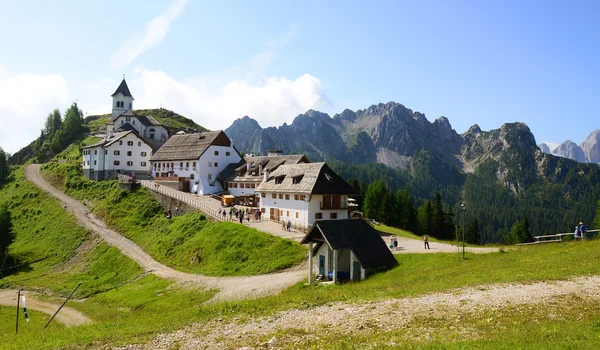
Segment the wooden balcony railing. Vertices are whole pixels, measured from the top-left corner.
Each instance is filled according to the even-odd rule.
[[[348,202],[346,201],[342,202],[336,203],[326,203],[320,202],[320,208],[321,210],[336,209],[347,209],[348,207]]]

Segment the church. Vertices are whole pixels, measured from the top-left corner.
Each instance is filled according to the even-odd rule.
[[[83,161],[82,165],[83,175],[90,179],[103,180],[116,179],[119,173],[135,173],[138,178],[145,178],[150,176],[150,159],[155,151],[163,145],[169,138],[168,131],[161,123],[151,116],[137,115],[133,110],[133,97],[124,78],[112,96],[112,111],[111,122],[107,124],[107,131],[100,142],[82,148]]]

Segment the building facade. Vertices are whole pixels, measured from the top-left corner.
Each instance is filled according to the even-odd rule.
[[[257,186],[256,191],[260,197],[260,208],[264,217],[274,221],[289,221],[296,227],[310,227],[318,220],[348,219],[348,197],[356,192],[351,186],[325,164],[321,163],[304,163],[289,165],[282,165],[272,173],[265,172],[265,180]]]
[[[151,158],[152,175],[156,181],[168,181],[181,183],[179,190],[205,195],[224,191],[218,176],[231,164],[238,164],[242,158],[223,131],[210,131],[198,133],[178,135],[173,135]]]
[[[100,142],[82,148],[82,154],[83,160],[82,167],[84,176],[89,179],[98,180],[105,180],[116,179],[118,173],[135,173],[137,178],[147,178],[150,174],[150,160],[153,150],[152,146],[148,143],[134,131],[128,131],[124,132],[111,132]]]

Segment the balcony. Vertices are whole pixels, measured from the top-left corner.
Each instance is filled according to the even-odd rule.
[[[327,210],[344,209],[348,209],[348,202],[346,201],[340,201],[342,202],[334,203],[330,202],[326,203],[320,202],[320,209],[323,210]]]

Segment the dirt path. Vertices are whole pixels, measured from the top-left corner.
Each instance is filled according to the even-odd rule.
[[[429,241],[430,249],[425,250],[423,241],[402,237],[397,237],[398,241],[398,250],[393,252],[394,254],[413,253],[458,253],[458,246],[444,243],[433,242]],[[465,251],[479,254],[490,253],[499,251],[499,248],[471,247],[465,247]],[[387,245],[389,245],[390,239],[391,236],[382,236]],[[462,253],[462,248],[460,248],[460,252]]]
[[[68,327],[92,323],[92,320],[82,313],[65,305],[56,316],[54,321],[58,321]],[[27,309],[32,310],[39,311],[49,315],[54,314],[60,305],[48,302],[40,301],[35,298],[35,294],[27,291],[24,295],[26,296]],[[0,305],[14,307],[16,307],[17,301],[17,290],[2,290],[0,293]],[[34,317],[30,311],[30,317]],[[22,313],[19,317],[23,317]]]
[[[28,179],[42,189],[61,201],[65,209],[73,213],[80,224],[88,229],[97,233],[109,244],[117,248],[124,254],[136,262],[144,269],[162,278],[171,279],[183,284],[193,284],[212,289],[220,290],[211,301],[250,298],[276,293],[296,283],[306,276],[306,267],[299,266],[283,272],[264,275],[243,277],[209,277],[181,272],[166,266],[156,261],[133,242],[106,226],[102,220],[96,217],[81,203],[55,188],[43,179],[40,172],[40,164],[34,164],[26,167],[25,172]]]
[[[510,306],[545,304],[551,303],[558,297],[575,295],[581,298],[600,300],[600,276],[592,276],[563,281],[522,284],[495,284],[429,294],[418,297],[381,300],[357,304],[345,303],[338,303],[303,309],[292,309],[280,312],[275,315],[242,321],[224,322],[216,320],[203,324],[195,324],[173,333],[159,335],[148,344],[127,346],[126,349],[170,349],[175,345],[183,349],[215,349],[236,348],[243,345],[261,348],[271,348],[271,343],[264,344],[264,337],[280,330],[293,330],[282,334],[298,334],[297,329],[308,332],[301,337],[327,337],[327,333],[354,335],[364,332],[383,331],[391,329],[402,329],[417,317],[425,315],[459,320],[466,313],[480,312],[485,309],[497,309]],[[283,342],[291,347],[297,339],[290,335],[289,339],[275,339],[275,347]],[[313,332],[317,329],[328,332]]]

